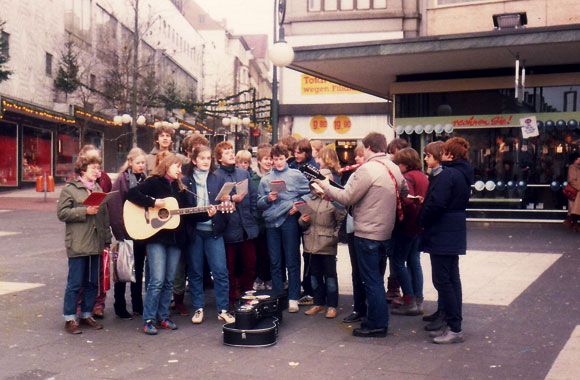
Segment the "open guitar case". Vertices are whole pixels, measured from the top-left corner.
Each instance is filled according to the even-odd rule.
[[[277,343],[278,330],[283,317],[283,310],[287,309],[288,305],[288,299],[285,292],[280,293],[270,290],[262,290],[258,291],[248,291],[242,297],[235,310],[235,314],[236,322],[223,325],[223,339],[224,345],[243,347],[264,347],[271,346]]]

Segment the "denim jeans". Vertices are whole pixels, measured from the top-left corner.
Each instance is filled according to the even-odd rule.
[[[273,289],[277,291],[284,291],[283,272],[287,269],[282,267],[282,255],[284,255],[286,266],[288,270],[288,294],[289,300],[298,300],[300,296],[300,250],[299,246],[300,242],[300,237],[296,215],[289,215],[284,223],[279,228],[266,228],[267,243],[270,260]]]
[[[423,297],[423,275],[420,260],[420,253],[419,249],[420,239],[420,235],[414,236],[398,236],[393,242],[394,249],[391,259],[396,275],[398,281],[405,296],[410,296]]]
[[[223,237],[214,238],[213,232],[196,230],[195,242],[188,244],[187,255],[187,259],[189,288],[193,309],[196,310],[204,307],[205,303],[205,297],[203,285],[204,271],[204,255],[207,260],[208,265],[214,279],[214,289],[218,313],[222,310],[228,310],[228,305],[229,283],[224,242]]]
[[[366,323],[368,327],[372,329],[381,328],[387,328],[389,320],[387,301],[385,296],[384,275],[381,271],[381,263],[385,260],[390,244],[390,240],[380,241],[367,239],[355,236],[354,240],[358,264],[362,281],[364,285],[367,299],[368,310]]]
[[[173,290],[173,282],[181,252],[179,247],[172,245],[167,245],[159,243],[149,243],[147,246],[147,263],[149,270],[149,278],[144,305],[143,317],[144,321],[151,320],[155,321],[158,316],[161,321],[169,318],[169,308],[171,301]]]
[[[438,293],[438,302],[442,303],[445,312],[447,324],[453,332],[457,332],[461,331],[462,317],[462,288],[459,271],[459,255],[442,255],[430,254],[431,262],[433,283]]]
[[[81,299],[81,311],[80,318],[87,318],[92,316],[94,305],[98,290],[99,278],[99,271],[101,259],[101,255],[88,256],[69,258],[68,263],[69,268],[65,293],[64,298],[63,313],[65,321],[73,320],[77,320],[77,307],[80,289],[83,288]]]
[[[336,308],[338,305],[338,297],[339,293],[338,289],[336,265],[336,256],[330,255],[310,254],[310,268],[311,278],[314,300],[314,305],[321,306],[325,305]]]
[[[367,312],[366,295],[363,282],[362,281],[358,264],[357,254],[354,241],[354,233],[347,233],[347,241],[352,271],[353,297],[353,311],[358,313],[362,316],[366,316]],[[383,255],[381,258],[380,269],[381,275],[383,278],[386,271],[387,261],[387,256]]]

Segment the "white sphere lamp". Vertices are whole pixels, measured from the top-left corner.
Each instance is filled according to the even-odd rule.
[[[113,121],[116,126],[117,125],[122,125],[122,116],[118,115],[113,118]]]
[[[132,117],[128,114],[123,114],[122,116],[122,120],[123,124],[128,124],[132,122]]]
[[[231,119],[227,117],[226,117],[222,119],[222,125],[225,127],[229,127],[231,123]]]
[[[293,62],[294,58],[294,51],[292,47],[288,43],[284,41],[279,41],[272,45],[268,51],[268,55],[270,59],[275,66],[282,67],[287,66]]]
[[[137,125],[141,126],[145,125],[146,121],[146,119],[144,115],[140,115],[137,119],[136,121]]]
[[[245,116],[242,120],[242,124],[245,126],[249,126],[251,122],[250,118],[246,117]]]

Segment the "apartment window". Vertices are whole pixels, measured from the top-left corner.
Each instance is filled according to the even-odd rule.
[[[321,7],[322,0],[309,0],[308,3],[308,11],[321,11],[322,8]]]
[[[340,3],[340,9],[343,10],[353,10],[354,8],[354,0],[341,0]]]
[[[357,5],[357,9],[361,10],[362,9],[370,9],[371,1],[372,0],[357,0],[356,5]]]
[[[91,89],[95,89],[96,85],[96,76],[94,74],[90,74],[89,81],[89,86]]]
[[[480,1],[482,0],[437,0],[437,4],[440,5],[445,5],[462,3],[466,3]]]
[[[9,40],[10,34],[3,31],[1,35],[1,39],[0,44],[1,48],[0,53],[3,56],[8,58],[9,56]]]
[[[53,58],[52,54],[48,53],[46,53],[45,58],[45,72],[48,77],[52,76],[52,66]]]
[[[383,9],[387,7],[387,0],[373,0],[373,8],[376,9]]]
[[[91,15],[91,0],[65,0],[65,28],[70,32],[87,41],[88,41],[90,37]]]
[[[327,11],[334,11],[338,10],[338,1],[336,0],[324,0],[324,10]]]

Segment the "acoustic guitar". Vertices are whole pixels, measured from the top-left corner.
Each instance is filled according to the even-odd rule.
[[[210,206],[184,208],[180,208],[176,199],[172,197],[162,199],[165,201],[165,206],[160,208],[150,207],[140,207],[129,201],[125,201],[123,209],[123,217],[125,228],[130,237],[136,240],[140,240],[148,238],[154,235],[162,229],[174,229],[178,227],[180,223],[180,215],[208,212]],[[218,211],[226,213],[231,213],[235,210],[235,206],[230,202],[224,202],[214,206]]]

